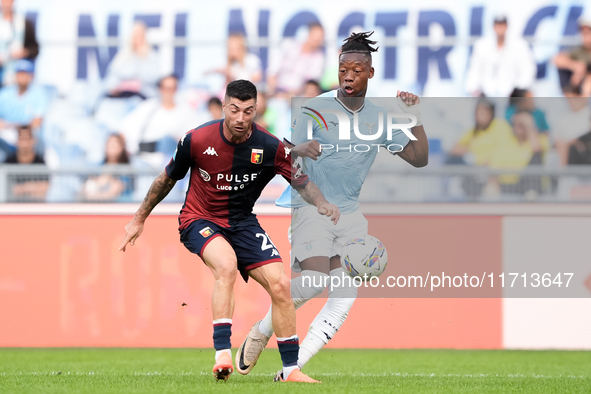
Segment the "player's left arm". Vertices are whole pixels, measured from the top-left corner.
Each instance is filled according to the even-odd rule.
[[[290,182],[293,188],[297,190],[306,202],[317,207],[319,213],[330,217],[335,225],[338,221],[340,216],[340,212],[337,206],[328,202],[317,185],[310,181],[307,175],[302,172],[302,169],[298,161],[292,161],[291,150],[284,144],[280,142],[276,153],[275,162],[275,173],[283,176],[286,181]]]
[[[418,96],[408,92],[398,91],[397,96],[398,103],[403,112],[414,114],[417,118],[417,125],[411,129],[412,133],[417,139],[415,140],[410,140],[406,146],[398,155],[407,162],[415,167],[425,167],[428,163],[428,152],[429,150],[428,141],[422,122],[420,115],[420,99]]]

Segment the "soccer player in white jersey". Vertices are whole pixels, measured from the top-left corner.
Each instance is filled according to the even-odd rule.
[[[415,115],[417,122],[411,130],[414,140],[400,130],[394,130],[389,137],[384,129],[379,139],[370,141],[351,132],[349,141],[339,141],[339,123],[336,113],[346,114],[352,124],[357,117],[358,131],[366,136],[375,133],[378,113],[386,111],[365,99],[369,79],[374,75],[371,53],[376,51],[375,42],[368,39],[371,33],[354,33],[344,41],[339,60],[339,89],[306,101],[302,107],[302,112],[294,115],[292,126],[292,138],[295,145],[291,150],[292,156],[301,158],[307,175],[341,211],[340,221],[336,226],[324,219],[308,204],[293,193],[291,198],[292,214],[292,243],[291,260],[293,270],[303,275],[291,280],[291,293],[296,309],[312,298],[321,294],[333,275],[341,277],[346,274],[341,266],[339,253],[347,240],[354,237],[362,237],[368,234],[368,222],[359,209],[358,197],[365,178],[377,154],[378,146],[368,151],[358,152],[348,147],[357,143],[368,144],[377,144],[416,167],[424,167],[428,161],[428,142],[420,117],[419,97],[411,93],[397,91],[396,101],[402,112]],[[341,286],[329,287],[329,295],[326,303],[312,323],[306,336],[300,347],[298,363],[301,368],[335,335],[344,322],[357,296],[357,288],[346,281],[341,281]],[[254,325],[236,355],[236,366],[239,373],[246,374],[252,370],[273,332],[271,308],[265,318]],[[321,111],[325,121],[314,126],[313,139],[308,141],[306,112],[314,116],[313,110]],[[337,151],[336,146],[348,146]],[[303,277],[311,277],[304,282]],[[281,370],[276,378],[280,379]]]

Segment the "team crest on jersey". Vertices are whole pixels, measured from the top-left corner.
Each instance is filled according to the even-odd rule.
[[[205,238],[207,238],[213,234],[213,230],[210,227],[206,227],[202,229],[198,232]]]
[[[261,164],[263,159],[263,149],[252,149],[251,154],[251,162],[254,164]]]

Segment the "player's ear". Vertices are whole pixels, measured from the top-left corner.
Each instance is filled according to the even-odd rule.
[[[372,67],[370,67],[369,78],[369,79],[373,78],[374,74],[374,68]]]

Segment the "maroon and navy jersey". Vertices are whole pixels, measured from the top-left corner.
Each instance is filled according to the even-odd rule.
[[[166,168],[166,173],[171,179],[178,180],[184,178],[188,170],[191,169],[190,181],[184,205],[179,216],[180,231],[184,229],[193,221],[200,219],[206,219],[222,227],[229,228],[252,216],[252,210],[263,189],[276,174],[280,174],[296,188],[305,186],[308,182],[308,177],[297,167],[292,167],[291,154],[281,141],[267,131],[254,123],[252,135],[243,143],[235,144],[227,140],[223,134],[223,120],[215,120],[188,132],[180,139],[174,156]]]

